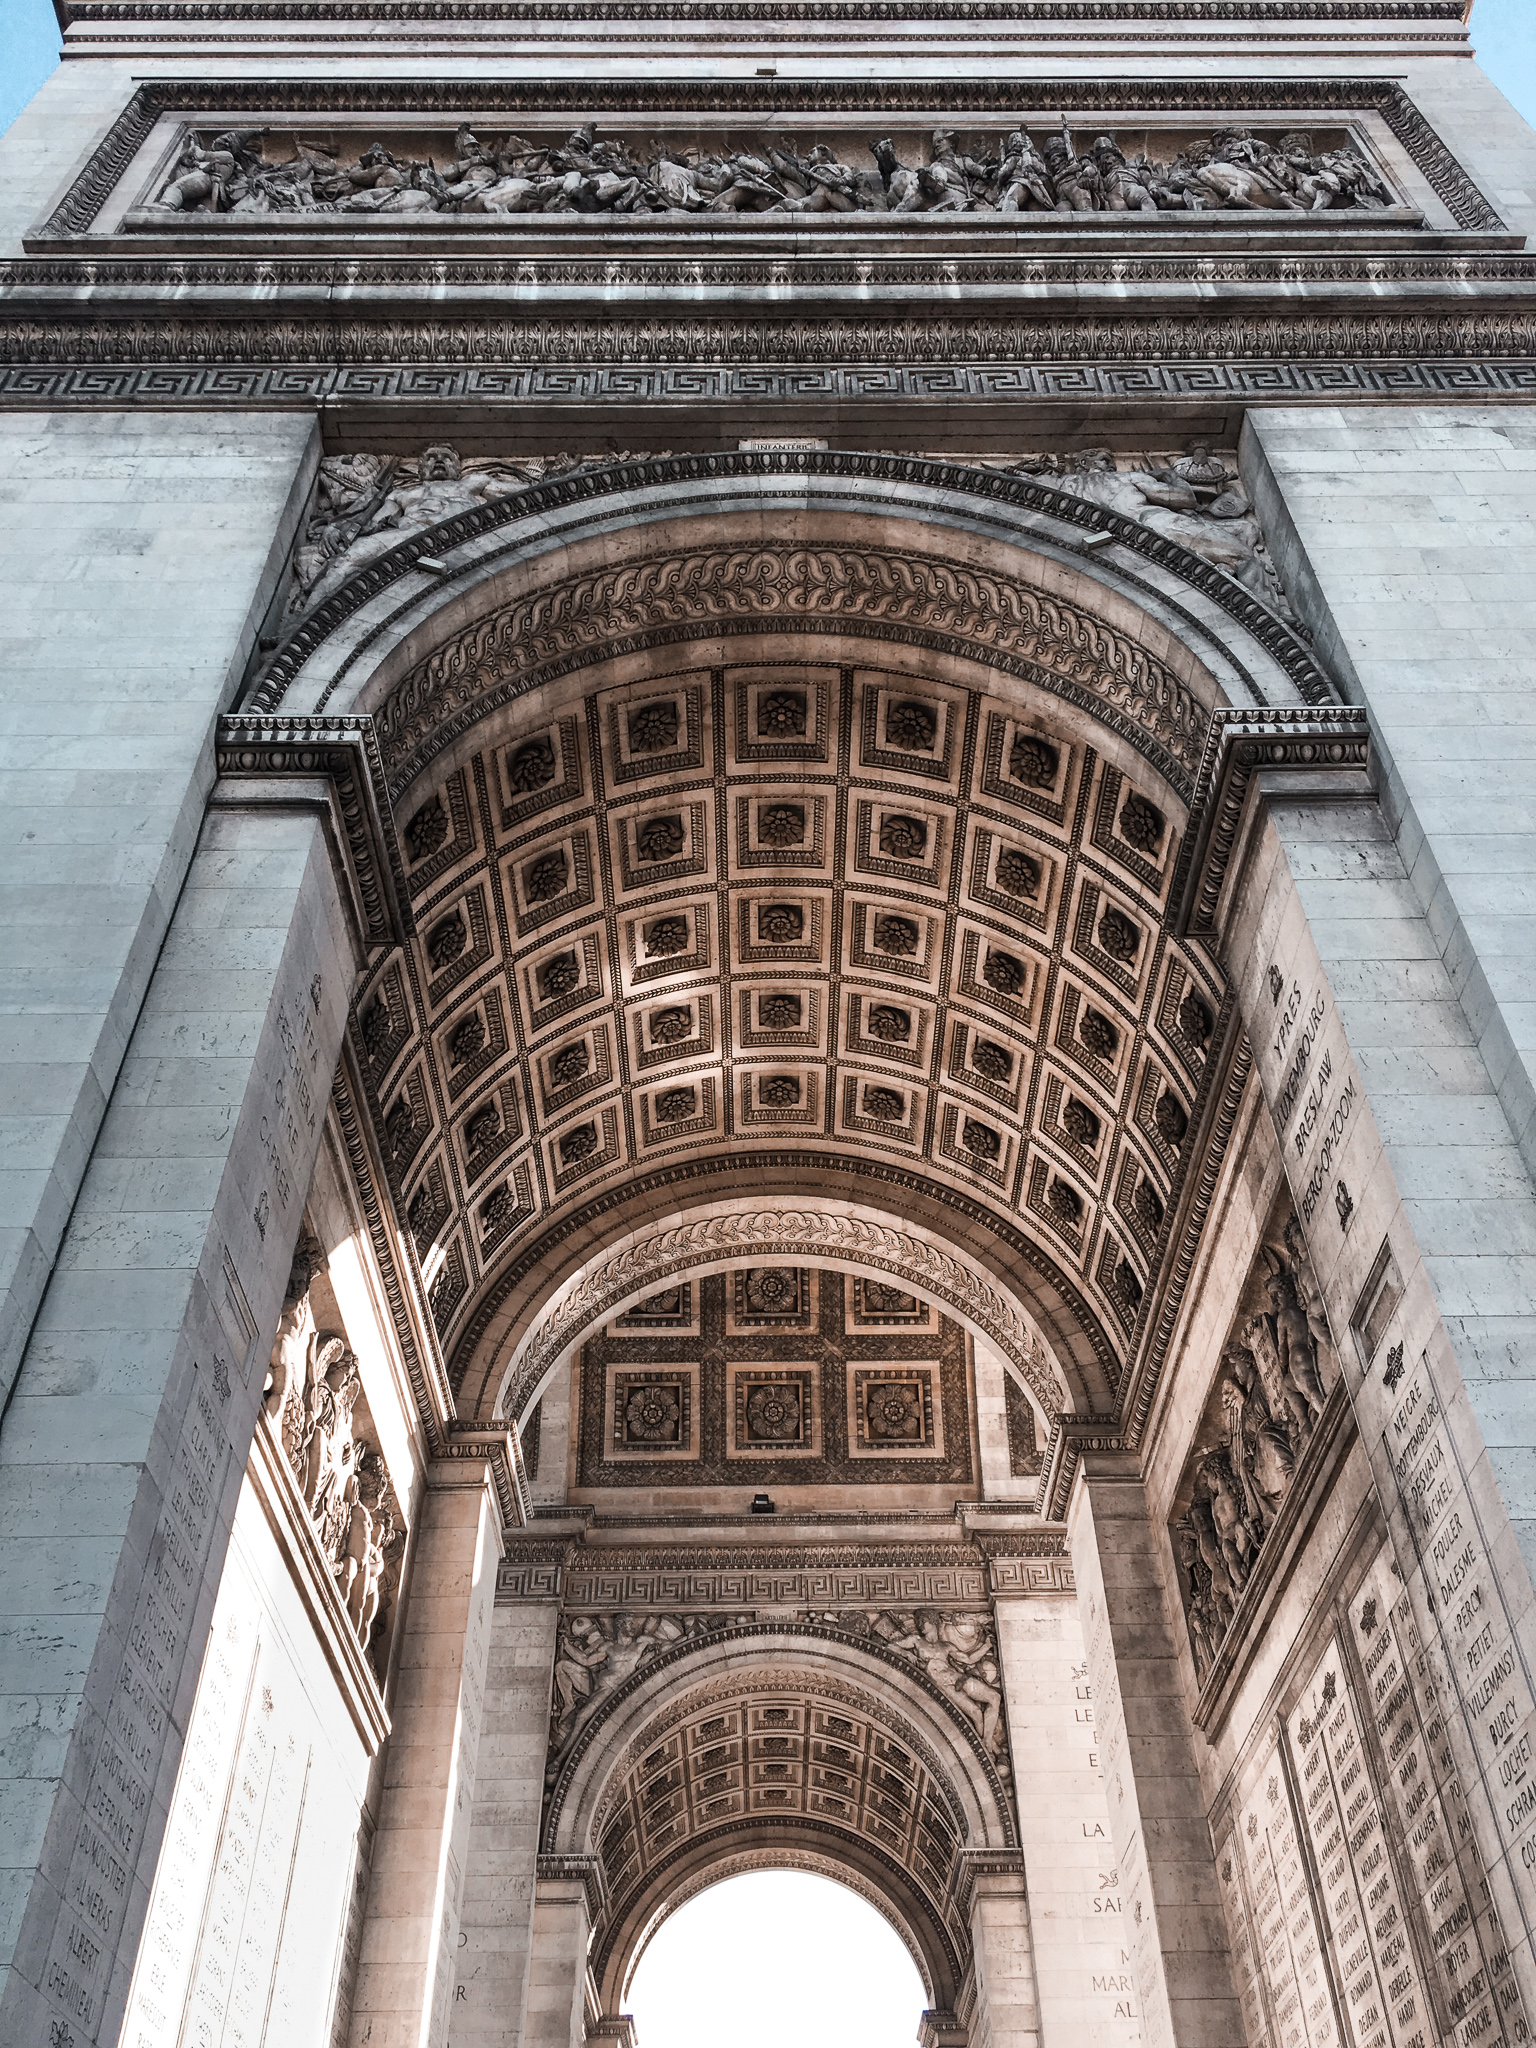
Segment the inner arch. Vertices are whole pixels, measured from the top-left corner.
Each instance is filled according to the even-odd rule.
[[[805,1851],[760,1851],[726,1858],[691,1881],[681,1882],[644,1934],[623,1990],[624,2009],[634,2014],[641,2038],[684,2042],[690,2015],[697,2009],[702,2039],[719,2040],[719,2013],[726,1997],[739,1998],[743,1984],[753,1986],[733,2026],[733,2039],[748,2040],[754,2022],[770,2040],[787,2039],[790,2026],[807,2048],[852,2039],[851,2029],[863,2029],[872,2044],[914,2035],[922,2007],[933,2002],[920,1953],[882,1895],[843,1863]],[[840,1994],[848,1996],[850,2010],[837,2010]],[[672,2024],[663,2036],[658,2015]]]

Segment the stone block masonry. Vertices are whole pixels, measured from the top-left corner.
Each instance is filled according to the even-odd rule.
[[[116,2040],[265,1375],[265,1361],[314,1163],[354,965],[319,820],[299,804],[272,812],[216,805],[210,812],[23,1362],[0,1456],[0,1775],[5,1866],[0,1892],[0,2039],[19,2042]]]
[[[0,895],[0,1309],[0,1404],[8,1394],[190,862],[213,777],[213,720],[227,707],[287,550],[317,454],[317,434],[306,418],[13,415],[0,422],[0,688],[0,785],[9,831]]]

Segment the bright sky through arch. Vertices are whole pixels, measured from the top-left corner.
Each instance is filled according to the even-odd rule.
[[[627,2003],[644,2048],[800,2048],[911,2048],[926,2001],[920,1977],[903,1942],[884,1918],[852,1891],[812,1874],[788,1871],[748,1873],[710,1888],[666,1920],[641,1958]]]

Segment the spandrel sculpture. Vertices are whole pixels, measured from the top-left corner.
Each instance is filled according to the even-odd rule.
[[[468,457],[446,444],[433,444],[416,459],[362,453],[323,458],[311,511],[294,554],[288,601],[290,622],[319,605],[348,577],[404,540],[448,518],[508,500],[544,482],[638,458],[625,451],[580,455],[567,452],[514,459]],[[1181,454],[1117,455],[1103,447],[1063,455],[965,454],[962,462],[1028,475],[1135,521],[1187,548],[1229,575],[1283,619],[1297,624],[1266,547],[1264,536],[1234,466],[1201,442]],[[1013,162],[1019,184],[1037,176],[1021,153]]]
[[[1236,127],[1192,138],[1166,163],[1127,154],[1112,133],[1078,138],[1064,121],[1035,139],[1022,124],[1004,135],[963,140],[954,129],[937,128],[911,162],[889,135],[862,145],[873,165],[845,161],[824,141],[802,148],[788,136],[713,150],[695,144],[601,136],[590,123],[559,142],[511,134],[483,139],[468,127],[414,156],[372,139],[353,156],[300,138],[246,130],[190,135],[153,205],[166,212],[227,215],[234,219],[276,215],[403,216],[618,215],[744,213],[1167,213],[1376,211],[1396,203],[1390,189],[1358,148],[1319,148],[1304,130],[1270,138]]]

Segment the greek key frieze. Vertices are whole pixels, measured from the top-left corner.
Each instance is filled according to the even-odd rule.
[[[976,1606],[987,1598],[986,1571],[976,1567],[901,1567],[836,1570],[783,1570],[701,1571],[680,1570],[587,1572],[577,1567],[568,1576],[564,1596],[572,1608],[608,1611],[718,1607],[867,1605],[904,1604]]]

